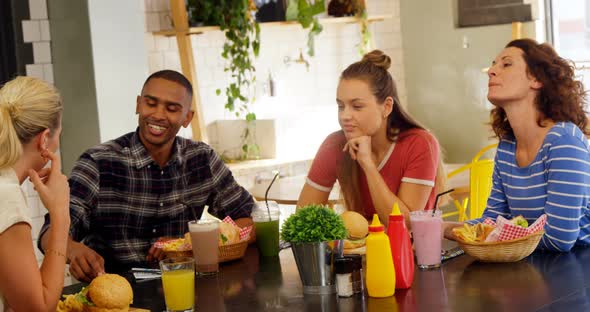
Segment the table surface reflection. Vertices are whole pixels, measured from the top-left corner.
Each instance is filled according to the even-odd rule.
[[[359,295],[349,298],[339,298],[335,295],[304,295],[295,262],[290,249],[281,250],[279,257],[265,258],[259,256],[255,247],[251,246],[243,259],[222,265],[219,274],[213,278],[198,278],[196,282],[196,311],[489,311],[590,311],[590,267],[583,264],[590,264],[590,249],[579,248],[564,254],[536,252],[524,260],[516,263],[498,264],[481,263],[466,255],[444,262],[440,270],[416,271],[414,283],[410,290],[397,290],[394,297],[379,299]],[[166,310],[160,279],[140,282],[132,282],[135,297],[133,306],[158,311]],[[64,288],[65,294],[78,292],[83,285],[77,284]]]

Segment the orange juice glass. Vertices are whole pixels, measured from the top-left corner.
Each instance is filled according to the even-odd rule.
[[[162,281],[167,311],[172,312],[177,312],[181,311],[185,312],[189,311],[193,311],[195,299],[195,276],[194,259],[189,257],[183,257],[181,258],[171,258],[160,261],[160,265],[162,274]]]

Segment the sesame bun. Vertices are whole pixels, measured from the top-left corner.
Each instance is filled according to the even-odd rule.
[[[341,214],[343,221],[345,226],[348,232],[348,238],[352,240],[356,240],[364,238],[368,235],[368,228],[369,224],[365,217],[358,213],[353,211],[347,211]]]
[[[113,312],[128,311],[129,307],[133,300],[133,292],[131,286],[127,280],[120,275],[112,274],[104,274],[95,278],[88,287],[87,298],[96,306],[85,306],[85,311],[90,312]]]

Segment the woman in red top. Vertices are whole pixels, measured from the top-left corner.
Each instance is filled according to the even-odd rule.
[[[442,177],[439,146],[435,137],[416,122],[403,108],[400,104],[394,80],[388,71],[392,60],[381,51],[375,50],[365,55],[362,60],[351,65],[342,72],[337,90],[338,118],[342,130],[330,134],[322,144],[317,153],[298,201],[299,207],[312,203],[321,204],[327,203],[329,194],[336,180],[339,182],[347,209],[356,211],[370,218],[374,213],[378,214],[382,223],[386,224],[394,202],[398,202],[401,210],[409,222],[409,211],[432,208],[436,191],[437,173]]]

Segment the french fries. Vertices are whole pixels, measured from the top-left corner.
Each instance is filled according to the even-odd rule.
[[[452,231],[455,236],[461,240],[465,242],[470,243],[485,242],[487,237],[496,227],[483,223],[479,223],[474,225],[469,225],[464,222],[463,227],[455,228]]]
[[[56,312],[82,312],[83,310],[83,306],[82,302],[78,301],[76,298],[77,294],[72,294],[68,295],[63,295],[64,299],[59,301],[58,304],[56,308]]]

